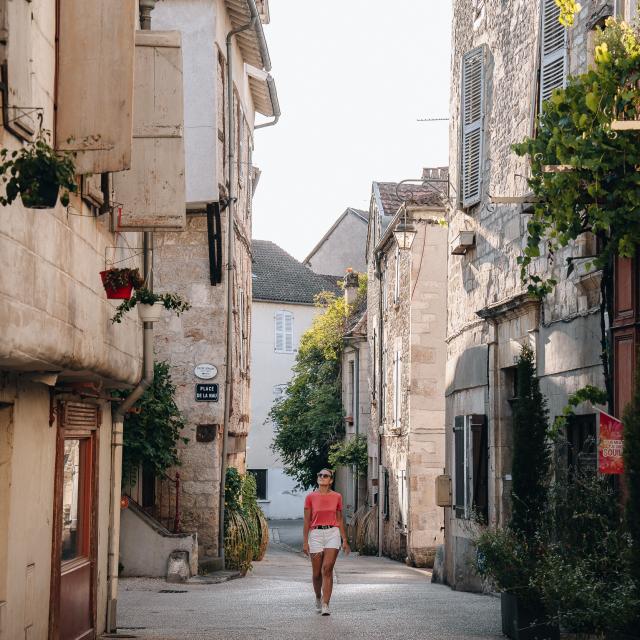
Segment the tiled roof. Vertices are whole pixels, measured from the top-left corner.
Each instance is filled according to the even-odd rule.
[[[394,216],[402,204],[405,200],[410,204],[438,206],[442,206],[442,194],[432,187],[427,185],[412,184],[408,183],[398,185],[398,183],[392,182],[374,182],[374,188],[377,188],[380,198],[380,202],[383,209],[380,213],[385,216]]]
[[[253,260],[253,300],[277,301],[292,303],[313,304],[316,295],[324,291],[341,292],[336,283],[339,277],[335,276],[325,276],[316,274],[274,243],[269,241],[253,240],[252,244]]]

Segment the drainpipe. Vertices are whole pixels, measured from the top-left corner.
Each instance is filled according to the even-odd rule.
[[[273,126],[280,120],[281,112],[276,89],[275,82],[272,76],[269,74],[266,81],[273,110],[273,120],[254,126],[254,131],[263,128]]]
[[[112,416],[111,471],[110,506],[110,528],[108,544],[107,573],[107,613],[106,628],[109,633],[117,631],[117,603],[119,560],[120,526],[120,504],[122,469],[122,454],[124,423],[124,417],[128,411],[142,396],[151,385],[154,378],[153,333],[153,322],[143,322],[143,375],[138,384],[122,403],[116,409]],[[149,231],[143,233],[143,261],[145,286],[153,292],[153,232]],[[150,13],[153,9],[157,0],[140,0],[140,15],[141,29],[150,31],[151,25]]]
[[[359,381],[360,359],[360,348],[357,342],[353,342],[352,346],[354,349],[354,391],[353,389],[354,397],[355,413],[354,418],[355,430],[357,439],[359,435],[359,424],[360,420],[359,403]],[[355,510],[357,510],[359,506],[359,474],[361,470],[356,467],[356,472],[354,481],[355,487]]]
[[[382,399],[383,377],[387,373],[382,371],[383,361],[382,351],[383,341],[383,308],[382,303],[383,297],[381,269],[380,271],[381,252],[376,253],[376,276],[378,280],[379,293],[378,308],[379,306],[378,321],[378,334],[379,338],[378,361],[379,378],[378,383],[378,459],[377,467],[378,487],[378,556],[382,558],[383,542],[383,538],[382,534],[384,517],[383,511],[384,503],[384,485],[382,475],[384,468],[382,464],[382,422],[383,412]]]
[[[226,328],[225,385],[225,396],[224,419],[222,441],[219,504],[218,556],[221,560],[224,568],[224,530],[225,508],[225,487],[227,463],[228,438],[231,408],[231,401],[233,342],[233,294],[234,262],[234,213],[236,198],[234,166],[235,162],[235,125],[233,103],[233,78],[232,45],[233,37],[237,34],[260,25],[259,16],[253,0],[248,1],[252,16],[250,22],[230,31],[226,37],[227,71],[227,129],[228,157],[227,168],[228,190],[227,223],[227,277]],[[270,66],[267,53],[266,64]],[[266,61],[263,53],[262,60]]]

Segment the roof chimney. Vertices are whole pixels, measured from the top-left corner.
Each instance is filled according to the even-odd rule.
[[[353,305],[356,301],[358,292],[359,282],[358,274],[349,267],[346,271],[344,281],[344,293],[346,305]]]

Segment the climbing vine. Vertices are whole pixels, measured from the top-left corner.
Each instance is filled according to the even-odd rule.
[[[528,223],[527,244],[519,260],[522,278],[531,294],[541,297],[551,292],[557,283],[555,278],[545,278],[533,269],[545,246],[550,262],[560,249],[586,232],[593,232],[598,238],[598,250],[591,260],[598,269],[608,266],[613,256],[633,257],[640,240],[640,130],[615,131],[610,127],[614,118],[635,119],[640,118],[640,45],[636,32],[628,25],[610,18],[598,35],[594,68],[582,75],[570,78],[565,89],[556,89],[544,105],[538,120],[537,135],[513,146],[516,154],[530,157],[532,169],[529,185],[539,200]]]

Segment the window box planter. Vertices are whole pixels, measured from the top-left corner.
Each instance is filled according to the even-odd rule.
[[[561,640],[558,627],[543,622],[545,615],[543,610],[529,605],[521,598],[511,593],[501,592],[501,607],[502,631],[505,635],[513,640]]]

